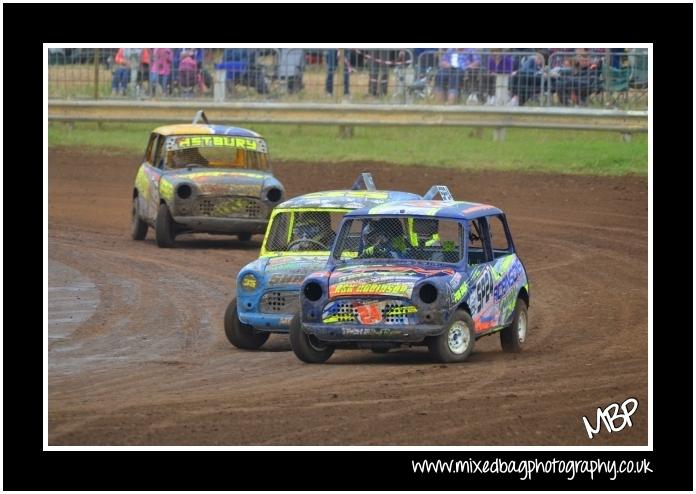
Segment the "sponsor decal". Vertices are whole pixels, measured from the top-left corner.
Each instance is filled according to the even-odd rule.
[[[227,195],[235,195],[257,197],[260,195],[261,189],[261,184],[252,185],[232,184],[219,183],[215,184],[197,183],[201,194],[222,196]]]
[[[242,286],[246,288],[253,289],[251,290],[255,289],[257,285],[257,281],[255,276],[248,274],[243,277],[242,282]]]
[[[226,147],[237,148],[255,151],[259,148],[259,140],[251,138],[224,136],[217,136],[203,135],[201,136],[187,136],[170,138],[167,147],[168,150],[186,149],[197,147]],[[264,148],[261,152],[265,152]]]
[[[276,273],[271,276],[268,282],[269,285],[278,285],[282,284],[297,285],[301,284],[305,277],[305,274],[288,274]]]
[[[374,324],[378,323],[382,321],[382,313],[380,307],[376,304],[366,304],[355,307],[355,312],[356,312],[358,321],[363,324]]]
[[[459,285],[462,278],[461,274],[457,271],[451,278],[448,283],[450,287],[454,290]]]
[[[409,315],[417,313],[417,308],[412,305],[397,305],[387,299],[386,301],[368,302],[335,302],[327,305],[322,315],[322,321],[327,324],[337,323],[356,322],[366,325],[371,325],[380,323],[387,324],[407,324]]]
[[[522,273],[522,266],[520,262],[514,262],[511,268],[507,271],[496,285],[494,291],[494,298],[497,303],[502,298],[503,298],[508,290],[514,286]]]
[[[386,283],[338,283],[329,287],[329,297],[341,296],[360,295],[385,295],[405,297],[410,297],[414,283],[400,283],[388,282]]]
[[[451,300],[453,304],[457,304],[460,300],[461,301],[464,296],[467,292],[468,290],[468,286],[466,282],[465,282],[460,285],[458,289],[452,293]]]

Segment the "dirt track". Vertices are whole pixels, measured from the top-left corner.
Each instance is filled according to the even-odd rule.
[[[145,242],[131,241],[129,233],[131,187],[140,155],[81,154],[64,148],[49,150],[49,302],[54,322],[49,325],[49,444],[309,445],[313,444],[374,445],[556,445],[647,444],[647,180],[643,178],[611,178],[459,171],[386,165],[286,163],[274,167],[290,196],[312,191],[349,186],[360,171],[371,170],[379,187],[424,192],[432,183],[448,184],[456,198],[495,204],[507,211],[514,240],[531,278],[530,334],[523,354],[502,354],[497,336],[478,340],[474,355],[464,365],[433,364],[425,350],[402,350],[379,356],[368,351],[339,351],[323,366],[304,365],[295,358],[285,337],[273,336],[259,353],[234,349],[224,337],[222,315],[235,290],[234,278],[239,269],[257,256],[258,241],[245,245],[229,237],[181,236],[176,250],[157,249],[151,230]],[[631,428],[610,434],[604,429],[590,442],[580,417],[593,417],[597,407],[620,403],[632,396],[641,402]]]

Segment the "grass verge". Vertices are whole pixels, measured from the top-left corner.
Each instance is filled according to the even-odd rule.
[[[402,164],[459,168],[550,172],[559,173],[609,175],[647,175],[648,153],[647,134],[635,134],[630,142],[623,142],[619,133],[604,132],[521,129],[508,129],[506,140],[502,142],[493,142],[490,128],[479,131],[466,128],[382,127],[356,127],[353,138],[340,138],[337,126],[267,125],[249,126],[266,137],[271,153],[272,160],[297,160],[318,162],[363,161],[382,161]],[[100,128],[96,123],[77,123],[73,126],[59,123],[50,123],[48,136],[49,146],[72,146],[142,153],[149,133],[157,124],[138,124],[103,123]]]

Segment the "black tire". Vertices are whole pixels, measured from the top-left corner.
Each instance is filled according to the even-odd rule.
[[[226,335],[231,344],[238,348],[248,350],[255,350],[259,348],[268,340],[270,333],[258,332],[254,331],[252,326],[243,323],[238,319],[237,304],[237,300],[235,297],[227,307],[224,318],[224,327]]]
[[[241,233],[237,235],[238,239],[243,242],[247,242],[251,239],[252,235],[251,233]]]
[[[131,235],[133,240],[141,240],[145,239],[148,229],[148,225],[142,218],[139,211],[139,201],[138,197],[133,198],[132,216]]]
[[[290,323],[289,336],[291,347],[296,356],[305,363],[317,364],[326,362],[334,352],[334,348],[328,345],[322,344],[313,337],[306,334],[301,326],[299,316],[295,315]]]
[[[528,329],[528,309],[527,304],[522,298],[518,298],[516,302],[512,323],[500,332],[500,338],[503,351],[516,353],[521,351],[525,341]]]
[[[428,345],[430,352],[438,361],[446,363],[462,362],[467,359],[474,349],[475,339],[474,323],[471,317],[467,312],[460,310],[456,314],[454,319],[446,331],[442,334],[438,336],[430,338]]]
[[[390,349],[388,348],[371,348],[371,350],[373,353],[380,354],[384,354],[388,353]]]
[[[157,245],[162,248],[169,248],[174,245],[175,235],[175,231],[172,217],[166,204],[162,203],[159,207],[155,225],[156,241]]]

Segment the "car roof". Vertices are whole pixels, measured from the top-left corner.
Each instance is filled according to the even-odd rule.
[[[250,137],[263,138],[261,135],[248,129],[230,126],[206,124],[175,124],[155,128],[154,132],[165,136],[178,135],[222,135],[244,137]]]
[[[370,208],[391,201],[410,201],[421,199],[420,195],[412,193],[399,191],[379,190],[347,190],[335,190],[316,192],[303,195],[290,199],[276,206],[276,209],[297,208],[342,208],[349,209]]]
[[[401,201],[391,202],[373,207],[368,207],[346,213],[346,217],[371,215],[420,216],[429,216],[435,218],[442,218],[464,220],[469,220],[484,216],[499,214],[503,214],[503,211],[491,205],[479,203],[460,201],[418,200]]]

